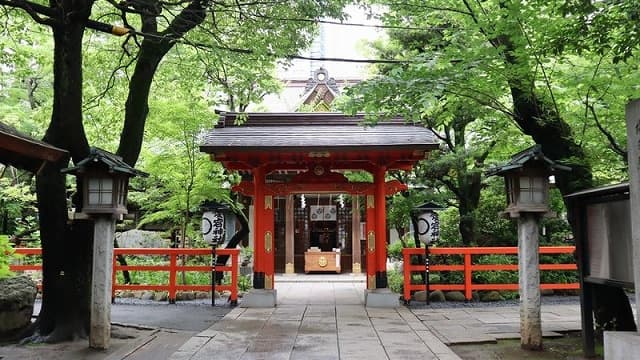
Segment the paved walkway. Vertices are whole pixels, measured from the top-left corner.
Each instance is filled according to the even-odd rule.
[[[280,277],[276,279],[279,305],[275,308],[261,309],[236,308],[214,325],[189,340],[172,356],[171,360],[228,359],[244,360],[255,359],[362,359],[370,360],[387,359],[460,359],[447,345],[480,342],[494,342],[498,339],[519,337],[519,313],[517,307],[449,308],[445,309],[400,307],[395,309],[367,308],[363,307],[364,280],[356,277],[350,279],[342,275],[333,280],[330,276],[298,277]],[[543,306],[543,328],[546,335],[555,336],[557,331],[580,330],[579,304]]]

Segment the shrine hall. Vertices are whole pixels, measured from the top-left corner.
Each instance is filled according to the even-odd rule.
[[[317,273],[366,272],[367,288],[365,295],[367,305],[376,297],[384,297],[388,292],[386,266],[387,254],[386,197],[407,189],[406,185],[396,180],[386,180],[387,172],[397,170],[410,171],[418,161],[425,159],[430,151],[438,147],[438,141],[432,132],[422,126],[408,123],[399,118],[381,121],[375,126],[367,125],[363,116],[348,116],[338,113],[228,113],[221,113],[217,125],[207,133],[200,149],[228,170],[241,172],[243,180],[231,189],[251,199],[253,212],[250,217],[254,251],[253,288],[243,299],[244,306],[273,306],[277,304],[274,280],[275,273]],[[362,180],[351,182],[345,174]]]

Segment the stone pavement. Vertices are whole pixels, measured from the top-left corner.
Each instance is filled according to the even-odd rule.
[[[460,359],[447,345],[464,343],[493,342],[499,339],[519,337],[519,311],[517,306],[497,307],[422,308],[401,306],[395,309],[377,308],[367,308],[363,307],[364,280],[357,277],[349,278],[341,274],[334,279],[328,276],[277,277],[276,281],[278,293],[278,306],[274,308],[237,308],[228,313],[222,320],[192,338],[171,356],[171,360],[230,359],[244,360],[255,359],[362,359],[370,360],[387,359]],[[543,306],[543,328],[546,336],[559,336],[558,331],[580,330],[579,304]]]
[[[493,342],[504,339],[520,339],[520,322],[518,306],[491,306],[487,307],[442,308],[438,309],[425,308],[411,310],[445,345]],[[542,305],[542,325],[544,337],[560,337],[564,332],[581,330],[579,303],[574,304]]]

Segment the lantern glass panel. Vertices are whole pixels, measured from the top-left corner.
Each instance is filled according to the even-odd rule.
[[[127,180],[125,179],[122,179],[118,180],[118,205],[120,205],[124,206],[127,192]]]
[[[113,182],[112,178],[90,178],[88,186],[88,205],[99,206],[110,205],[112,204]]]
[[[519,178],[520,188],[520,194],[519,199],[521,203],[526,204],[541,204],[545,202],[545,185],[544,178],[540,177],[532,176],[524,176]]]

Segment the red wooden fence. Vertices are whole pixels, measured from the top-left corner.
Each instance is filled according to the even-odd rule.
[[[175,302],[177,291],[211,291],[211,285],[178,285],[176,279],[178,272],[211,272],[212,268],[210,264],[211,249],[157,248],[118,248],[114,250],[113,267],[113,282],[112,291],[114,297],[116,290],[142,290],[167,291],[169,302]],[[238,265],[239,249],[216,249],[216,255],[229,255],[232,265],[216,266],[216,272],[230,272],[231,280],[229,284],[221,285],[216,285],[216,291],[230,291],[229,299],[233,304],[237,303],[238,295]],[[117,284],[117,271],[163,271],[169,273],[169,280],[167,284]],[[169,264],[155,265],[135,265],[121,266],[116,261],[116,255],[132,256],[162,256],[169,257]],[[178,265],[178,258],[183,256],[209,256],[209,265]],[[33,270],[42,271],[42,264],[29,264],[27,265],[10,265],[10,270],[15,271]],[[40,248],[16,248],[14,253],[33,256],[41,255],[42,251]]]
[[[429,266],[430,272],[451,271],[459,271],[463,273],[463,284],[430,284],[429,289],[434,290],[462,291],[467,300],[472,300],[472,290],[518,290],[518,283],[504,284],[472,284],[472,271],[518,271],[518,264],[473,264],[473,255],[505,254],[510,255],[517,255],[517,247],[461,247],[439,248],[429,248],[429,255],[460,255],[464,257],[463,264],[441,265],[437,264]],[[423,256],[426,251],[422,248],[404,248],[403,253],[404,285],[404,298],[407,302],[411,297],[411,292],[426,289],[425,284],[411,284],[412,273],[424,273],[425,268],[424,264],[411,265],[411,256]],[[554,246],[546,247],[542,246],[539,254],[572,254],[575,250],[575,246]],[[577,266],[574,262],[559,264],[540,264],[540,270],[546,271],[554,270],[577,271]],[[541,289],[580,289],[579,283],[546,283],[541,285]]]

